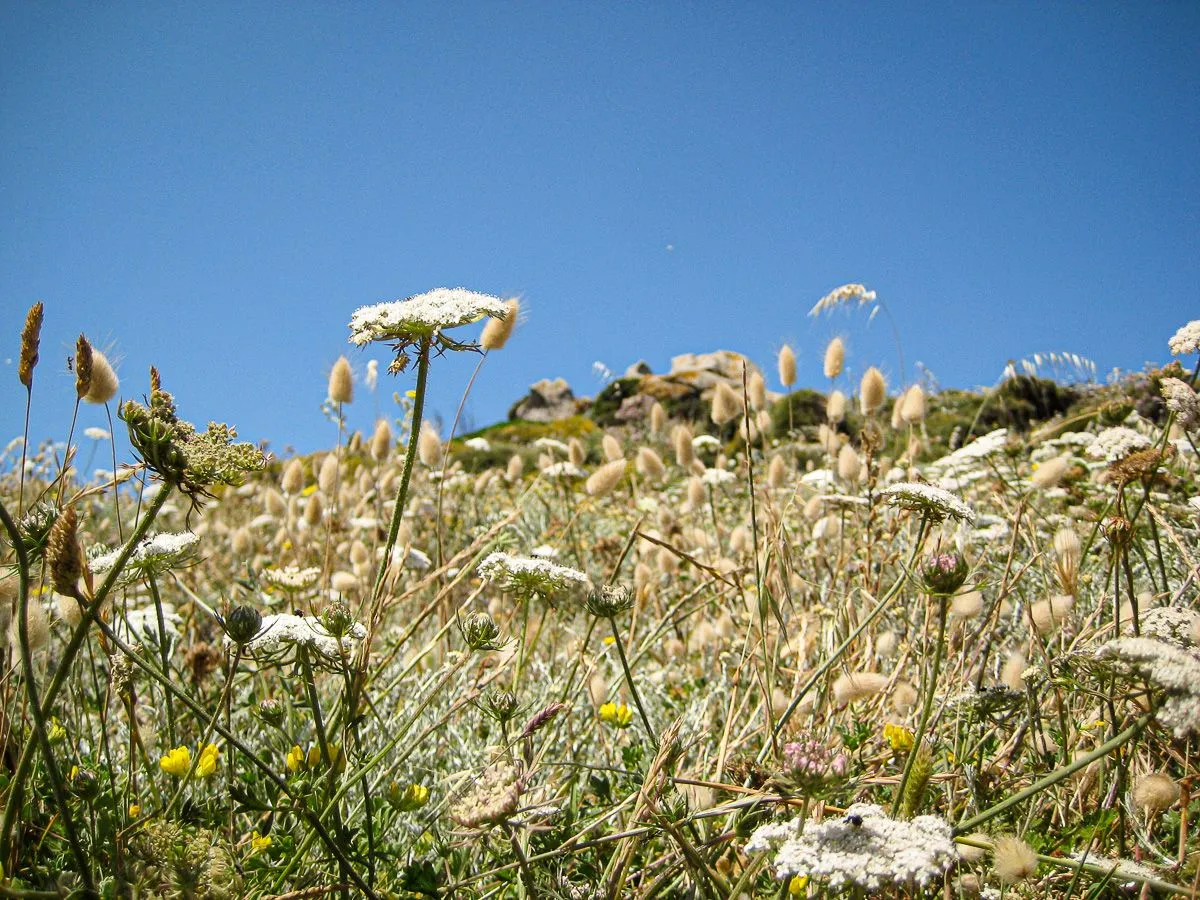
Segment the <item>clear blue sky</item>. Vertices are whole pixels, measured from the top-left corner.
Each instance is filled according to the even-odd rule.
[[[1200,5],[1193,3],[451,3],[8,3],[0,8],[0,349],[3,438],[19,434],[24,397],[14,369],[22,318],[35,299],[47,304],[33,435],[63,437],[74,385],[63,364],[78,331],[116,352],[125,396],[145,393],[148,364],[156,364],[187,418],[233,422],[246,438],[307,451],[331,444],[331,428],[319,412],[330,364],[345,352],[360,372],[370,357],[345,343],[354,308],[446,285],[526,298],[527,320],[506,350],[489,358],[467,408],[477,426],[497,420],[533,380],[563,375],[581,395],[595,393],[594,360],[618,371],[642,357],[659,371],[679,352],[734,348],[774,372],[774,352],[787,341],[800,353],[801,383],[820,386],[823,345],[834,333],[847,336],[852,369],[879,363],[895,386],[900,370],[887,322],[850,313],[814,321],[805,313],[822,294],[845,281],[866,282],[887,304],[901,335],[910,381],[919,359],[948,387],[994,383],[1008,358],[1053,350],[1085,354],[1104,372],[1167,359],[1166,340],[1180,323],[1200,315]],[[432,408],[449,418],[475,361],[438,359],[433,372]],[[368,429],[376,407],[360,385],[351,424]],[[412,375],[381,385],[381,409]]]

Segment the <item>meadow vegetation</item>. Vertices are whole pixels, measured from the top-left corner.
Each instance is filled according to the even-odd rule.
[[[332,367],[324,409],[338,438],[328,452],[277,460],[218,422],[201,429],[187,421],[188,398],[171,395],[170,365],[122,380],[82,335],[75,348],[76,416],[65,442],[11,441],[0,459],[0,897],[290,898],[341,897],[1009,897],[1196,896],[1200,877],[1200,766],[1200,498],[1196,488],[1200,320],[1164,338],[1164,367],[1099,383],[1087,360],[1053,353],[1014,363],[988,392],[937,391],[928,380],[890,386],[874,366],[850,383],[842,338],[826,349],[824,391],[798,389],[790,347],[771,366],[778,393],[752,365],[677,404],[644,397],[633,375],[557,423],[506,422],[467,436],[425,422],[425,394],[445,353],[487,354],[504,351],[520,312],[515,301],[444,289],[353,313],[351,343],[392,348],[389,375],[345,357]],[[346,408],[390,378],[399,404],[368,434],[347,431]],[[43,309],[36,304],[21,336],[19,382],[4,389],[34,404]],[[884,308],[862,285],[844,285],[812,309]],[[117,458],[112,428],[128,432],[131,457]]]

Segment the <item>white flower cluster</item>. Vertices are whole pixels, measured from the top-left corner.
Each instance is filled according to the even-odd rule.
[[[1158,607],[1145,612],[1140,618],[1139,623],[1142,635],[1171,643],[1181,648],[1193,650],[1200,646],[1200,612],[1188,609],[1172,607]]]
[[[1115,463],[1138,451],[1149,448],[1151,444],[1149,439],[1133,429],[1123,426],[1114,426],[1101,431],[1093,442],[1087,447],[1086,452],[1090,457],[1103,460],[1108,463]]]
[[[266,569],[261,572],[262,579],[269,584],[284,590],[301,590],[313,586],[317,581],[320,575],[320,569],[315,567],[303,568],[295,566],[285,566]]]
[[[536,596],[549,600],[560,594],[589,590],[592,584],[586,574],[576,569],[556,564],[546,559],[514,556],[501,552],[494,552],[484,559],[477,571],[481,578],[494,584],[502,590],[515,594],[526,600]]]
[[[1176,356],[1181,356],[1191,354],[1200,350],[1200,320],[1193,320],[1179,328],[1173,337],[1169,339],[1168,344],[1171,353]]]
[[[929,464],[926,468],[927,473],[940,479],[952,479],[957,483],[965,483],[988,475],[988,468],[977,466],[977,462],[1003,449],[1008,441],[1008,428],[1000,428],[986,434]]]
[[[158,609],[152,605],[129,611],[118,620],[123,622],[125,627],[117,631],[124,636],[157,644],[160,631]],[[164,635],[169,640],[178,640],[180,636],[178,627],[183,621],[181,616],[176,612],[173,604],[161,603]]]
[[[250,650],[267,653],[280,649],[283,645],[292,644],[309,647],[325,657],[336,658],[353,650],[356,642],[366,637],[367,629],[361,623],[354,623],[340,641],[326,629],[318,618],[284,613],[263,616],[258,634],[246,645]],[[232,646],[231,639],[227,635],[224,640],[226,646]]]
[[[190,532],[183,533],[161,533],[150,536],[137,545],[129,557],[126,566],[126,573],[148,572],[158,573],[164,571],[185,558],[188,553],[199,541],[199,536]],[[95,574],[100,575],[107,574],[117,562],[122,551],[118,549],[97,555],[88,561],[89,568]]]
[[[799,818],[785,825],[769,825],[758,828],[746,846],[747,853],[778,848],[774,863],[777,876],[783,880],[797,875],[824,880],[833,889],[851,886],[874,892],[889,886],[923,885],[943,875],[957,860],[958,856],[949,823],[937,816],[919,816],[909,821],[893,820],[876,804],[855,803],[848,808],[844,817],[814,825],[801,834],[802,822]]]
[[[586,473],[579,467],[568,461],[561,461],[547,466],[541,470],[542,475],[548,478],[560,479],[579,478],[585,477]]]
[[[1190,385],[1180,379],[1168,377],[1162,379],[1160,387],[1167,408],[1176,414],[1176,419],[1180,426],[1186,430],[1193,430],[1200,422],[1200,399]]]
[[[826,310],[831,309],[853,300],[857,301],[859,305],[875,302],[877,298],[876,292],[868,290],[863,284],[849,283],[838,287],[820,299],[809,312],[809,316],[815,316]]]
[[[716,486],[732,482],[736,480],[735,474],[723,469],[711,468],[705,468],[704,472],[700,477],[702,483],[712,486]]]
[[[902,482],[883,489],[880,493],[889,504],[911,511],[920,513],[934,521],[940,521],[951,518],[970,523],[975,520],[975,513],[960,499],[944,489],[922,483]]]
[[[444,329],[472,323],[488,316],[504,319],[507,308],[500,298],[459,288],[439,288],[404,300],[381,303],[362,307],[353,313],[349,325],[351,331],[350,342],[362,346],[374,341],[405,341],[432,336]]]
[[[1165,696],[1157,711],[1157,720],[1182,740],[1190,734],[1200,735],[1200,655],[1169,642],[1149,637],[1127,637],[1111,640],[1096,650],[1097,658],[1118,660],[1162,690]]]

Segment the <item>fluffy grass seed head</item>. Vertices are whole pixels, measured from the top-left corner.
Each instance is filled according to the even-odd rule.
[[[432,423],[427,421],[422,424],[420,433],[418,437],[418,455],[422,463],[429,468],[436,468],[441,464],[443,452],[440,436]]]
[[[88,389],[82,398],[86,402],[97,405],[102,405],[113,399],[117,395],[119,388],[119,380],[113,368],[106,355],[92,347],[91,356],[91,371]]]
[[[625,474],[627,462],[623,458],[610,461],[597,468],[588,478],[585,484],[585,489],[590,496],[602,496],[613,490]]]
[[[52,586],[57,593],[73,596],[78,593],[78,581],[84,571],[84,560],[77,537],[78,527],[78,519],[75,507],[71,505],[66,507],[55,521],[49,532],[46,554],[47,563],[50,569]]]
[[[713,392],[711,400],[711,419],[717,426],[722,426],[740,416],[743,412],[742,399],[726,382],[718,382]]]
[[[343,355],[338,358],[331,369],[328,382],[328,399],[335,404],[350,404],[353,399],[353,379],[349,360]]]
[[[827,310],[833,309],[855,300],[859,306],[875,303],[878,299],[875,291],[868,290],[863,284],[855,283],[849,283],[838,287],[820,299],[809,312],[809,316],[815,316]]]
[[[612,435],[606,433],[602,439],[601,445],[606,461],[612,462],[624,459],[624,451],[619,441]]]
[[[901,410],[901,418],[904,423],[909,425],[918,424],[925,419],[926,411],[926,397],[924,389],[918,384],[914,384],[904,394],[900,404]]]
[[[848,482],[853,482],[857,480],[862,470],[862,462],[856,450],[849,444],[844,444],[839,451],[837,459],[837,470],[839,478]]]
[[[1034,487],[1043,490],[1047,490],[1058,485],[1070,467],[1071,461],[1069,456],[1064,455],[1052,458],[1040,464],[1033,472],[1030,480]]]
[[[637,452],[635,464],[638,472],[648,479],[654,481],[660,480],[666,473],[666,468],[660,456],[652,449],[648,447],[640,447]]]
[[[771,459],[768,465],[767,474],[767,482],[769,487],[773,489],[778,489],[783,487],[787,483],[788,467],[787,463],[782,455],[775,455]]]
[[[828,422],[836,425],[844,420],[846,412],[846,396],[839,390],[834,390],[829,395],[826,402],[826,417]]]
[[[303,490],[305,483],[304,465],[299,458],[294,458],[288,462],[284,468],[280,484],[282,491],[288,496],[296,496]]]
[[[1009,835],[997,838],[993,845],[993,865],[996,876],[1003,884],[1010,885],[1026,880],[1036,873],[1039,862],[1034,851],[1026,842],[1015,836]]]
[[[480,346],[486,351],[499,350],[503,348],[513,333],[520,313],[520,301],[516,298],[512,298],[504,302],[504,313],[502,317],[492,317],[486,322],[480,338]]]
[[[329,453],[324,458],[318,471],[317,484],[322,493],[328,496],[333,496],[337,487],[339,467],[339,459],[337,453]]]
[[[864,374],[860,382],[860,411],[865,416],[873,415],[882,408],[886,399],[886,382],[882,373],[877,367],[871,366]]]
[[[887,675],[875,672],[855,672],[841,675],[832,685],[832,692],[837,706],[844,706],[859,700],[868,699],[875,696],[884,690],[889,680]]]
[[[382,462],[387,459],[391,452],[393,440],[393,432],[387,419],[381,418],[376,424],[369,446],[369,451],[372,458],[378,462]]]
[[[665,428],[667,419],[666,410],[659,402],[655,402],[651,408],[649,417],[650,425],[650,431],[655,434],[661,434]]]
[[[825,351],[823,365],[823,370],[825,377],[831,380],[836,379],[841,373],[844,367],[845,355],[845,344],[841,337],[835,337],[828,344]]]
[[[786,343],[780,350],[777,359],[779,379],[782,386],[789,389],[796,383],[797,373],[797,365],[795,353]]]
[[[696,458],[693,440],[694,435],[691,428],[683,423],[673,428],[672,441],[676,463],[682,468],[689,469]]]
[[[93,349],[85,335],[80,334],[77,340],[73,362],[76,380],[76,394],[79,399],[83,399],[90,390],[92,376],[93,358]]]
[[[1152,816],[1173,806],[1178,802],[1181,794],[1179,784],[1168,775],[1161,773],[1153,773],[1144,776],[1135,783],[1132,795],[1135,806],[1145,811],[1148,816]]]
[[[765,408],[767,402],[765,381],[761,373],[755,371],[750,374],[747,380],[747,388],[746,392],[752,409],[757,411]]]

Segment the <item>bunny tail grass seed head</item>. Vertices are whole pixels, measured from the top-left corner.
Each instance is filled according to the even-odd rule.
[[[838,424],[844,420],[846,411],[846,396],[839,390],[834,390],[829,395],[826,402],[826,415],[827,421],[833,424]]]
[[[1132,794],[1135,807],[1145,811],[1148,817],[1171,808],[1179,801],[1181,792],[1178,783],[1169,776],[1161,773],[1153,773],[1144,776],[1135,783]]]
[[[78,581],[83,573],[84,563],[77,536],[78,528],[77,514],[74,506],[67,506],[55,521],[49,532],[46,554],[47,562],[50,569],[52,585],[58,593],[74,596],[78,591]]]
[[[442,447],[440,437],[432,423],[427,421],[422,424],[418,440],[418,455],[422,463],[429,468],[435,468],[440,465],[442,458]]]
[[[350,404],[353,399],[353,380],[349,361],[343,354],[334,364],[329,375],[328,388],[328,399],[335,404]]]
[[[747,380],[747,386],[746,391],[752,410],[762,410],[766,405],[766,389],[764,377],[756,371],[750,374]]]
[[[886,382],[882,373],[878,368],[871,366],[864,374],[860,383],[860,412],[866,416],[872,415],[881,409],[886,399]]]
[[[770,488],[775,489],[783,487],[786,483],[788,471],[788,466],[782,455],[777,455],[772,457],[767,469],[767,481]]]
[[[881,673],[871,672],[857,672],[845,674],[836,679],[832,686],[832,691],[836,705],[841,706],[875,696],[885,688],[889,680],[888,676]]]
[[[1038,862],[1036,854],[1026,842],[1012,835],[998,837],[993,844],[993,865],[996,876],[1003,884],[1010,885],[1026,880],[1036,873]]]
[[[726,382],[718,382],[713,392],[711,402],[711,419],[718,426],[724,425],[742,414],[742,400]]]
[[[825,377],[831,380],[836,379],[841,373],[844,367],[845,351],[844,341],[839,337],[834,337],[827,346],[824,357],[823,369]]]
[[[612,434],[605,434],[602,439],[602,451],[607,462],[612,462],[624,459],[624,453],[620,443]]]
[[[573,465],[578,466],[582,466],[586,459],[586,451],[582,443],[575,436],[568,439],[568,461]]]
[[[1041,463],[1033,472],[1031,476],[1031,482],[1037,489],[1046,490],[1057,486],[1070,467],[1071,462],[1069,456],[1058,456]]]
[[[91,357],[91,375],[88,389],[82,398],[86,402],[97,405],[102,405],[113,399],[117,395],[119,388],[119,379],[107,357],[103,352],[92,348]]]
[[[661,433],[665,428],[667,417],[665,409],[657,400],[650,409],[650,429],[652,433],[657,434]]]
[[[778,371],[780,382],[784,388],[790,388],[796,383],[797,371],[797,366],[795,353],[786,343],[780,350],[778,356]]]
[[[489,318],[484,327],[480,341],[481,346],[485,351],[499,350],[503,348],[511,336],[516,326],[520,310],[520,301],[515,297],[504,302],[504,313],[502,317]]]
[[[926,411],[926,397],[924,389],[918,384],[913,384],[905,393],[900,404],[901,408],[900,416],[903,422],[910,425],[918,424],[925,419]]]
[[[93,349],[85,335],[80,334],[77,340],[75,354],[73,360],[76,382],[76,390],[77,398],[82,399],[86,396],[90,389],[92,377],[93,357]]]
[[[637,452],[635,464],[638,472],[648,479],[653,480],[659,480],[666,474],[666,468],[660,456],[652,449],[648,447],[640,447]]]
[[[20,352],[18,370],[19,380],[27,389],[31,388],[33,373],[39,360],[40,335],[44,316],[44,304],[39,300],[31,306],[27,313],[21,336]]]
[[[858,454],[850,444],[844,444],[838,454],[837,463],[838,477],[850,483],[856,481],[862,469],[861,459]]]
[[[390,453],[392,447],[393,435],[391,427],[387,420],[380,418],[376,424],[369,446],[370,455],[378,462],[386,460]]]
[[[693,432],[689,426],[681,424],[675,427],[672,434],[672,439],[676,462],[681,468],[689,469],[695,459],[695,450],[693,442]]]
[[[285,465],[280,484],[282,490],[286,495],[293,496],[298,494],[303,490],[305,483],[304,466],[299,458],[294,458]]]
[[[326,455],[319,469],[318,478],[318,485],[323,494],[333,496],[337,483],[339,464],[337,454],[331,453]]]
[[[627,462],[623,459],[617,459],[606,463],[597,468],[587,480],[585,486],[587,493],[591,496],[601,496],[610,492],[618,484],[625,473]]]

